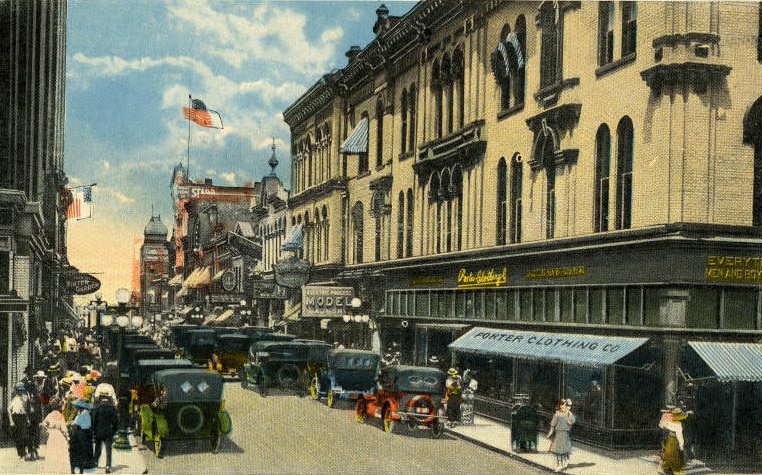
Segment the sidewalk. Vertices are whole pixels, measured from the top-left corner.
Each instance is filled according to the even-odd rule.
[[[578,443],[574,443],[568,467],[563,473],[578,475],[586,474],[597,475],[654,474],[659,472],[659,457],[653,452],[640,450],[604,451]],[[474,425],[467,426],[461,425],[447,429],[447,433],[536,467],[550,471],[555,471],[555,455],[548,452],[550,441],[541,433],[539,437],[538,453],[517,453],[512,451],[510,426],[479,416],[475,416]],[[709,470],[701,461],[692,460],[687,465],[684,474],[692,474],[709,473]]]
[[[112,453],[112,474],[123,475],[140,475],[148,472],[138,444],[135,438],[130,434],[130,441],[133,449],[128,452],[114,449]],[[0,447],[0,474],[41,474],[43,469],[43,460],[29,461],[22,460],[18,457],[15,447],[7,444]],[[96,469],[85,470],[85,473],[100,474],[105,474],[105,453],[101,454],[100,467]],[[68,458],[60,461],[58,473],[70,474]],[[46,445],[41,445],[40,450],[40,455],[43,459],[46,455]]]

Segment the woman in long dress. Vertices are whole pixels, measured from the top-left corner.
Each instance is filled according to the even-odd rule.
[[[659,427],[667,431],[662,450],[662,458],[661,465],[662,471],[666,474],[670,474],[681,473],[685,467],[685,462],[683,453],[684,449],[684,442],[682,421],[688,417],[679,407],[671,410],[663,412],[662,417],[659,423]]]
[[[42,473],[65,473],[65,462],[68,458],[68,433],[66,423],[63,415],[59,410],[54,410],[44,419],[43,424],[47,430],[48,436],[45,448],[45,454]]]
[[[550,451],[556,455],[556,471],[559,472],[565,469],[568,465],[569,456],[571,449],[571,441],[569,433],[572,427],[576,421],[576,417],[571,413],[571,400],[568,399],[559,401],[557,409],[551,421],[548,436],[551,440]]]

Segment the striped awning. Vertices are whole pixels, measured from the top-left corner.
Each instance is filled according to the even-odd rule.
[[[517,71],[524,66],[524,59],[520,42],[515,32],[511,32],[504,40],[500,42],[492,54],[492,64],[493,72],[499,77],[506,78],[510,76],[512,71]]]
[[[220,324],[225,323],[229,319],[235,314],[235,310],[231,309],[227,309],[219,316],[212,322],[215,324]]]
[[[190,285],[192,288],[196,288],[204,286],[207,286],[211,284],[211,270],[210,266],[206,266],[201,268],[193,281]]]
[[[185,280],[182,285],[184,287],[192,287],[201,269],[195,268],[189,275]]]
[[[475,327],[449,345],[450,350],[492,356],[514,357],[561,362],[569,364],[587,366],[604,366],[613,364],[646,343],[649,338],[637,338],[578,334],[551,333]]]
[[[223,274],[224,274],[225,270],[221,270],[218,272],[212,277],[211,282],[215,283],[221,279]]]
[[[168,286],[181,286],[183,282],[183,278],[181,274],[178,274],[174,276],[168,281]]]
[[[347,139],[342,144],[340,149],[342,154],[364,154],[368,152],[368,118],[362,118]]]
[[[710,368],[721,382],[741,381],[756,382],[762,382],[762,344],[747,343],[701,342],[689,341],[689,345]]]
[[[301,250],[303,249],[303,225],[299,224],[292,228],[290,235],[286,242],[282,245],[281,249],[284,251],[292,251],[290,252]]]

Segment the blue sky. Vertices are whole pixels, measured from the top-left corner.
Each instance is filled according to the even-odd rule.
[[[331,1],[69,0],[68,19],[65,147],[65,169],[72,185],[96,182],[94,218],[69,224],[69,260],[85,272],[100,272],[104,298],[111,300],[117,287],[129,287],[132,239],[140,237],[153,207],[169,228],[172,224],[172,205],[168,188],[172,166],[186,160],[188,125],[181,112],[190,93],[221,113],[226,127],[221,131],[192,126],[190,158],[191,178],[212,178],[217,184],[240,185],[269,173],[268,161],[273,136],[278,146],[279,174],[290,187],[288,155],[289,131],[281,112],[327,71],[346,65],[345,53],[351,45],[366,46],[372,39],[378,1]],[[392,15],[403,15],[415,2],[386,1]]]

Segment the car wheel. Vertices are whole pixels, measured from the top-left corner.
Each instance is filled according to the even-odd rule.
[[[436,438],[437,438],[441,437],[444,432],[444,424],[438,420],[432,424],[432,435]]]
[[[285,388],[292,388],[296,386],[299,382],[301,373],[299,369],[296,365],[292,364],[285,364],[278,370],[277,374],[277,378],[281,386]]]
[[[244,390],[248,388],[248,380],[247,375],[244,369],[244,367],[241,367],[239,371],[240,381],[241,386]]]
[[[384,431],[387,433],[393,433],[395,428],[395,422],[392,416],[391,408],[387,406],[383,412],[382,419]]]
[[[312,400],[316,400],[316,401],[320,399],[320,385],[318,376],[315,376],[313,379],[309,389]]]
[[[406,421],[406,428],[410,431],[412,431],[416,429],[417,428],[417,424],[416,421],[410,420],[411,421]]]
[[[334,404],[334,392],[331,390],[329,390],[327,394],[327,397],[326,404],[328,408],[332,408]]]
[[[366,401],[362,398],[358,398],[356,405],[356,416],[357,422],[361,424],[365,422],[366,412]]]

